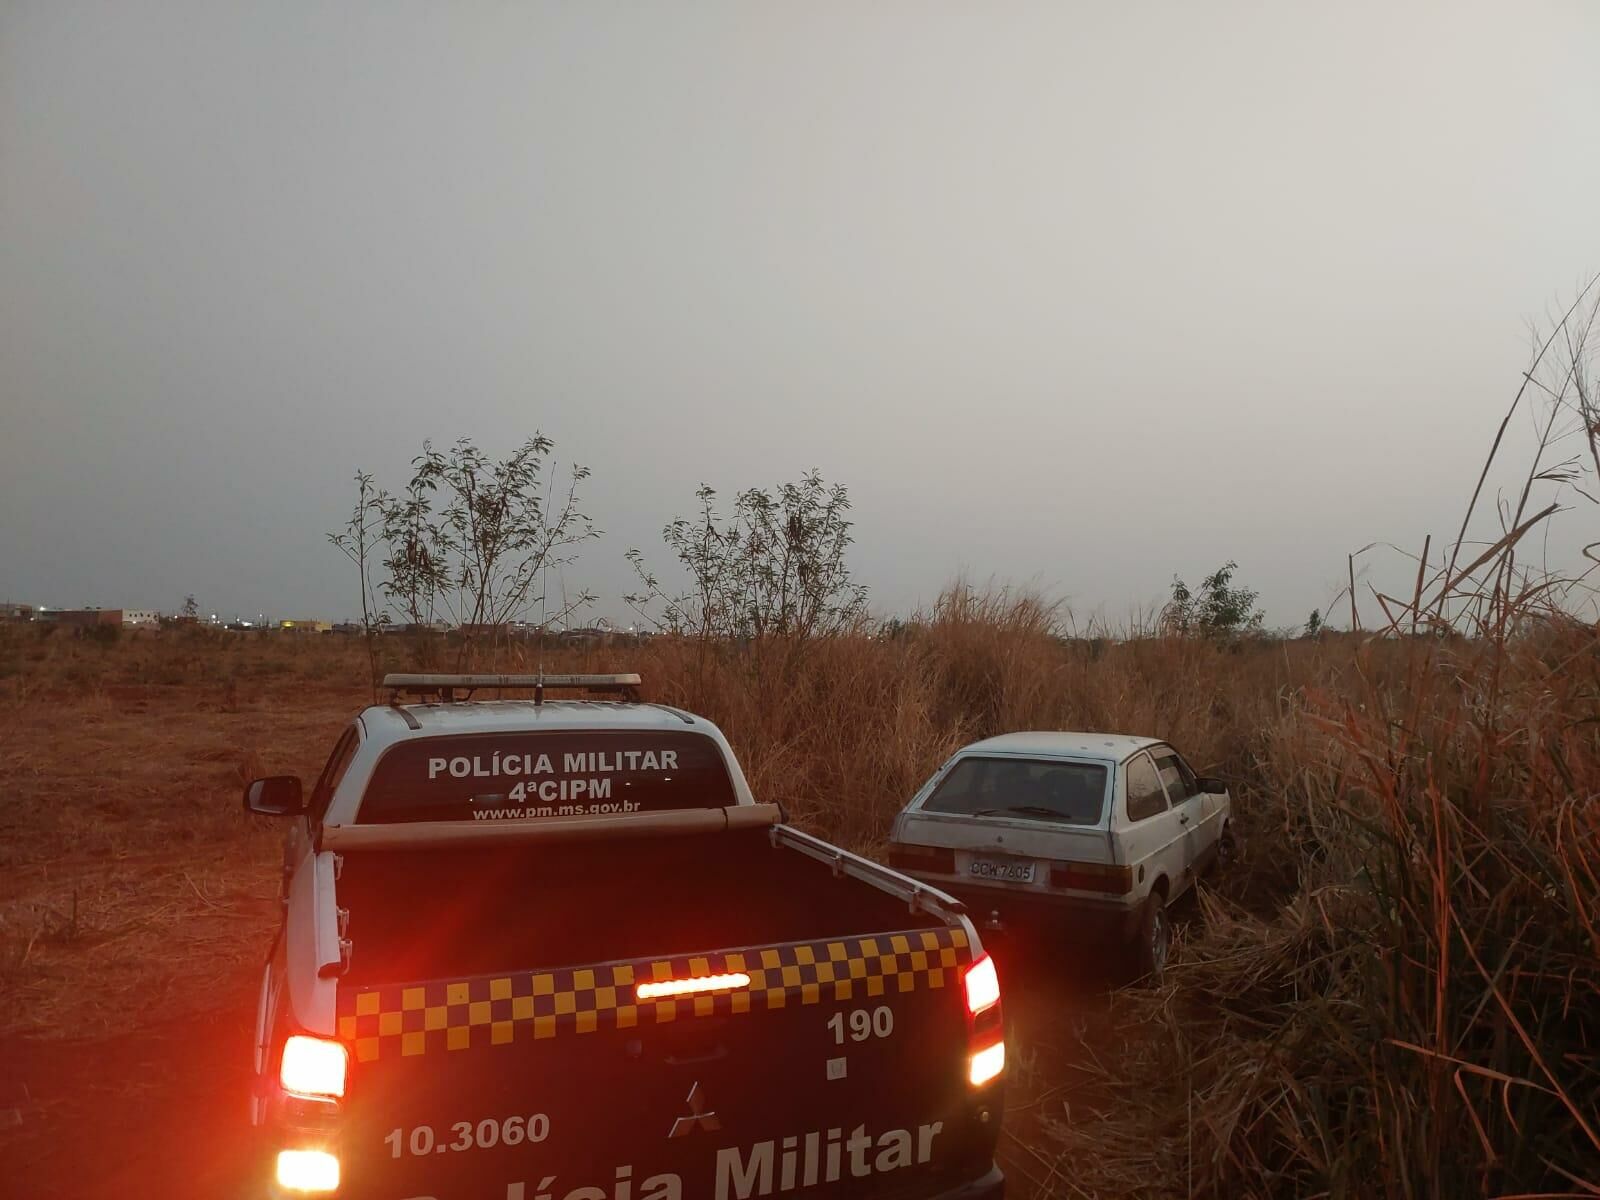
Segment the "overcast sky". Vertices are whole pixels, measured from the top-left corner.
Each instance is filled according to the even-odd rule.
[[[1528,354],[1530,327],[1600,267],[1600,3],[993,3],[989,4],[77,3],[0,1],[0,600],[176,609],[192,591],[206,610],[340,619],[358,608],[347,565],[323,538],[347,513],[358,465],[395,487],[423,439],[469,438],[500,454],[537,428],[594,471],[586,496],[604,536],[565,581],[603,594],[598,612],[620,618],[630,545],[663,562],[658,532],[704,481],[725,491],[794,478],[811,466],[850,488],[858,527],[852,563],[882,612],[925,604],[954,573],[1037,582],[1084,614],[1159,602],[1174,572],[1195,579],[1231,556],[1276,623],[1296,623],[1340,586],[1349,550],[1451,532]],[[1577,512],[1564,547],[1587,540],[1593,512]]]

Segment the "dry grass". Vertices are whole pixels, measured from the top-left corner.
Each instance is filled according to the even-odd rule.
[[[221,984],[260,956],[276,917],[274,859],[278,832],[244,815],[237,801],[242,781],[270,769],[312,775],[326,752],[328,733],[360,702],[361,690],[350,686],[352,659],[317,648],[179,637],[134,637],[113,645],[27,628],[0,631],[0,788],[0,1030],[71,1038],[126,1026],[128,1011],[176,1015],[213,1005]]]
[[[370,698],[363,651],[349,639],[187,634],[129,637],[112,644],[24,627],[0,630],[0,1032],[69,1037],[124,1024],[129,1005],[169,1014],[211,1002],[218,981],[260,952],[274,919],[276,828],[239,810],[240,785],[259,773],[285,771],[313,778],[343,721]],[[1081,727],[1157,732],[1191,749],[1198,761],[1240,779],[1252,772],[1251,751],[1238,731],[1272,719],[1275,695],[1295,672],[1325,672],[1319,647],[1281,646],[1234,654],[1201,645],[1111,646],[1062,640],[1051,608],[1030,595],[976,595],[954,588],[929,618],[890,637],[859,636],[805,646],[729,651],[678,640],[547,658],[552,669],[639,669],[655,698],[708,715],[727,731],[760,797],[783,803],[796,822],[868,853],[880,848],[893,813],[939,762],[964,741],[1007,729]],[[382,649],[391,667],[414,661],[415,649],[387,639]]]
[[[1171,1163],[1161,1194],[1389,1196],[1508,1194],[1593,1195],[1600,1186],[1600,798],[1600,643],[1589,627],[1561,623],[1499,643],[1490,637],[1451,647],[1457,661],[1439,671],[1441,647],[1431,640],[1366,647],[1355,656],[1356,693],[1306,688],[1263,737],[1261,768],[1283,784],[1272,802],[1289,837],[1271,852],[1291,855],[1301,878],[1292,900],[1265,922],[1211,899],[1201,935],[1163,991],[1131,1000],[1155,1034],[1134,1044],[1122,1067],[1115,1120],[1128,1132],[1160,1134],[1157,1150]],[[1153,1150],[1106,1154],[1098,1131],[1063,1125],[1057,1132],[1062,1152],[1092,1168],[1098,1194],[1119,1194]],[[1380,651],[1399,675],[1389,687],[1377,683]]]
[[[1527,567],[1522,543],[1567,501],[1593,504],[1590,466],[1600,475],[1600,412],[1589,379],[1600,305],[1594,280],[1548,337],[1501,425],[1455,540],[1436,558],[1424,546],[1410,596],[1373,595],[1386,637],[1343,637],[1316,668],[1274,694],[1275,710],[1241,726],[1256,843],[1253,871],[1287,899],[1268,915],[1204,896],[1205,919],[1161,991],[1125,996],[1123,1011],[1145,1034],[1124,1039],[1096,1121],[1056,1120],[1049,1166],[1071,1163],[1073,1194],[1101,1196],[1600,1196],[1600,638],[1595,627],[1563,615],[1554,599],[1592,598],[1587,578],[1566,581]],[[1497,529],[1486,543],[1466,540],[1511,422],[1537,394],[1536,444],[1524,477],[1495,497]]]
[[[1063,638],[1053,608],[1029,594],[977,594],[955,587],[926,618],[887,635],[734,650],[672,640],[547,658],[551,669],[639,669],[653,697],[707,714],[727,731],[761,798],[783,802],[797,822],[868,852],[879,848],[895,809],[956,745],[990,733],[1027,727],[1113,729],[1168,737],[1233,785],[1247,847],[1245,868],[1203,902],[1164,990],[1119,992],[1108,1014],[1039,1023],[1019,1052],[1008,1162],[1018,1194],[1055,1195],[1444,1195],[1572,1192],[1600,1183],[1600,1145],[1592,1137],[1600,1102],[1600,881],[1600,655],[1592,628],[1558,623],[1498,639],[1340,637],[1228,647],[1167,639],[1112,642]],[[341,639],[145,637],[110,645],[10,629],[0,645],[0,1029],[48,1038],[128,1028],[131,1014],[196,1012],[245,987],[275,919],[276,831],[238,811],[240,781],[264,770],[314,775],[341,722],[368,698],[361,647]],[[396,641],[383,647],[396,666],[415,655]]]

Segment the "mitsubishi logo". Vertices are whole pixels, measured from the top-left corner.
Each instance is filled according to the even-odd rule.
[[[686,1136],[698,1130],[710,1132],[721,1129],[721,1124],[715,1112],[706,1112],[706,1098],[700,1084],[697,1080],[692,1086],[686,1098],[686,1102],[689,1108],[689,1115],[677,1118],[668,1134],[669,1138],[677,1138]]]

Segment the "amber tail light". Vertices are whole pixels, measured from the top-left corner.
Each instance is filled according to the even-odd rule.
[[[889,848],[890,865],[898,869],[952,875],[955,871],[955,851],[949,848],[894,844]]]
[[[1118,895],[1128,894],[1132,889],[1132,876],[1130,867],[1091,863],[1069,862],[1057,862],[1050,865],[1050,886]]]
[[[336,1191],[340,1184],[340,1161],[334,1154],[318,1149],[284,1149],[277,1154],[276,1176],[279,1187],[293,1193],[310,1194]]]

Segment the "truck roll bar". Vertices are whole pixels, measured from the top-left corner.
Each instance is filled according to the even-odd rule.
[[[402,850],[457,846],[593,840],[634,837],[709,834],[748,829],[777,827],[780,812],[775,804],[756,804],[706,809],[685,809],[622,815],[558,817],[488,822],[403,822],[383,824],[326,825],[322,828],[320,847],[327,850]]]

